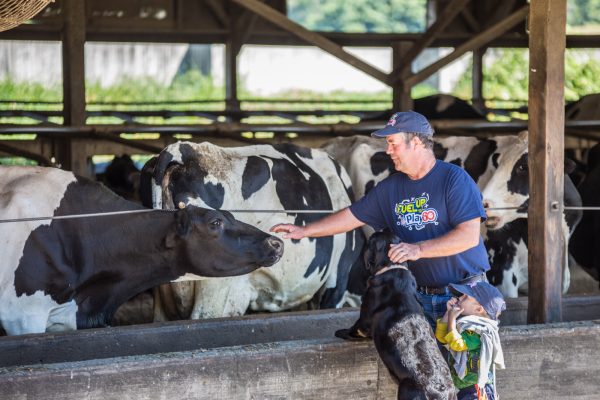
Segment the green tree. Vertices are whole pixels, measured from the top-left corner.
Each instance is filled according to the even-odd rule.
[[[600,25],[600,0],[568,0],[567,5],[567,22],[569,26],[581,26],[591,24],[596,25]]]
[[[491,58],[492,63],[487,63],[484,72],[484,78],[483,89],[485,98],[491,99],[528,101],[528,54],[527,49],[490,49],[485,56]],[[600,92],[600,82],[597,78],[600,74],[600,64],[596,50],[567,50],[565,56],[565,99],[570,102],[587,94]],[[470,66],[458,81],[452,92],[460,98],[471,98],[471,78],[472,70]]]
[[[357,32],[417,32],[425,30],[426,6],[426,0],[288,0],[288,15],[291,19],[312,30],[323,31]]]

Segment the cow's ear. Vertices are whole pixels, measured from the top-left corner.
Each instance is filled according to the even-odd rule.
[[[172,248],[176,246],[179,237],[185,237],[189,232],[191,228],[191,222],[189,212],[185,209],[175,211],[174,220],[175,218],[175,225],[173,230],[169,231],[165,239],[165,246],[168,248]]]
[[[186,208],[175,211],[176,228],[177,232],[181,237],[188,235],[191,228],[191,216]]]

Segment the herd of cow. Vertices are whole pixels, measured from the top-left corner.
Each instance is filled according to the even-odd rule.
[[[330,237],[295,240],[284,242],[263,232],[276,223],[306,224],[324,215],[303,211],[343,209],[393,172],[393,164],[385,153],[385,141],[359,136],[333,139],[317,150],[286,144],[224,148],[208,143],[179,142],[169,146],[143,166],[140,187],[142,206],[119,197],[102,185],[57,169],[28,167],[0,167],[0,219],[127,211],[132,213],[89,218],[40,220],[0,224],[0,241],[4,252],[0,272],[0,323],[8,335],[107,326],[119,306],[131,297],[154,287],[154,321],[239,315],[249,311],[282,311],[305,305],[322,308],[358,305],[367,278],[362,257],[365,238],[372,233],[368,228]],[[463,167],[480,186],[489,217],[482,229],[492,268],[487,277],[507,296],[514,297],[527,286],[527,243],[528,159],[527,131],[520,134],[485,138],[463,137],[435,138],[436,157]],[[597,280],[600,274],[600,256],[593,246],[600,232],[600,214],[570,209],[564,212],[564,234],[574,259]],[[571,166],[566,163],[564,202],[565,206],[600,205],[600,147],[590,149],[585,177],[576,189],[568,174]],[[198,279],[172,283],[185,274],[194,274]],[[563,286],[566,291],[569,280],[569,268],[564,269]]]

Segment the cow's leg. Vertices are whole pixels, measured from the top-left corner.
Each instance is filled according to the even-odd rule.
[[[247,275],[235,277],[209,279],[200,281],[195,281],[195,302],[190,319],[214,318],[244,315],[251,302],[256,298],[256,293],[249,281]]]

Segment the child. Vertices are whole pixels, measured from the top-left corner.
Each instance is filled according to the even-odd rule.
[[[502,294],[493,286],[486,282],[481,281],[466,285],[450,284],[450,289],[461,297],[451,299],[447,303],[447,310],[443,317],[437,321],[436,330],[436,338],[449,350],[448,359],[452,376],[455,386],[459,389],[458,400],[492,400],[497,399],[495,387],[495,367],[504,369],[504,361],[498,333],[498,318],[500,314],[506,307]],[[460,315],[464,316],[457,320]]]

